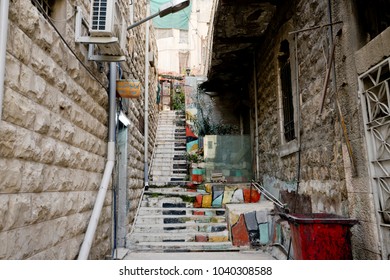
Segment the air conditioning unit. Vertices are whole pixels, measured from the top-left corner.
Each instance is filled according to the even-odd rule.
[[[81,7],[77,7],[75,30],[75,41],[79,43],[88,44],[89,46],[89,50],[88,54],[89,60],[113,62],[124,61],[128,55],[127,46],[127,27],[126,22],[120,8],[118,1],[114,0],[91,0],[90,19],[90,23],[86,22],[83,16],[83,12]],[[83,26],[88,26],[88,35],[83,35],[86,31],[83,32]]]
[[[115,37],[113,33],[114,33],[114,28],[115,6],[115,0],[92,0],[90,14],[90,22],[89,31],[91,36],[104,37]]]
[[[100,55],[123,56],[127,56],[126,46],[127,26],[119,6],[118,1],[114,0],[92,0],[90,15],[90,26],[89,30],[91,39],[98,37],[116,38],[118,39],[115,43],[97,44],[97,51]]]

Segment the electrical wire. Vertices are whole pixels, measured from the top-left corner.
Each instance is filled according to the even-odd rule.
[[[103,82],[99,80],[97,76],[93,73],[77,55],[66,40],[58,29],[55,25],[51,18],[43,8],[42,8],[40,3],[36,0],[32,0],[37,8],[48,21],[50,24],[52,26],[59,36],[64,43],[71,52],[80,63],[95,80],[105,89],[108,90],[108,86],[103,84]]]

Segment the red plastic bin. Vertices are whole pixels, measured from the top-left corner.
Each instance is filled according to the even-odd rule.
[[[290,226],[294,259],[299,260],[352,260],[351,239],[351,235],[350,228],[359,222],[357,220],[343,217],[334,214],[320,213],[313,213],[311,214],[282,214],[281,216],[288,220]]]

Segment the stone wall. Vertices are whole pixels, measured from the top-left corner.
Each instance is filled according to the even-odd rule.
[[[109,63],[88,62],[86,45],[75,43],[74,34],[76,1],[64,1],[64,16],[55,29],[29,0],[17,0],[10,3],[6,66],[5,90],[2,119],[0,123],[0,206],[0,259],[76,259],[81,246],[102,177],[106,159],[108,114],[107,73]],[[130,202],[129,223],[132,218],[143,183],[143,135],[132,127],[129,131],[129,183]],[[112,184],[110,184],[90,254],[90,259],[101,259],[112,253]],[[144,82],[145,28],[140,27],[128,34],[130,40],[127,61],[121,63],[126,78],[131,77]],[[150,154],[152,150],[155,132],[157,109],[155,105],[156,70],[150,69],[150,106],[149,110],[150,132]],[[142,98],[122,103],[128,106],[128,115],[133,127],[137,127],[138,121],[144,115]],[[145,1],[136,1],[134,12],[136,21],[145,16]],[[157,49],[152,29],[151,51]],[[83,7],[88,11],[89,1],[84,1]],[[123,2],[127,15],[129,3]]]
[[[361,107],[358,97],[357,75],[354,59],[354,53],[360,46],[356,20],[350,1],[332,1],[333,22],[344,20],[344,24],[334,24],[334,36],[339,30],[343,31],[336,41],[335,57],[337,94],[331,89],[333,85],[332,74],[329,82],[322,114],[319,114],[327,66],[324,50],[329,49],[329,39],[328,28],[318,28],[291,34],[290,32],[328,23],[328,1],[297,1],[295,14],[283,24],[277,33],[270,32],[263,42],[269,42],[259,49],[256,56],[257,72],[257,98],[259,129],[259,155],[260,177],[265,187],[284,200],[292,211],[301,213],[322,212],[331,213],[358,219],[361,223],[354,228],[353,246],[354,258],[375,259],[379,257],[378,245],[378,237],[376,233],[372,194],[369,185],[367,165],[363,134]],[[295,130],[300,132],[300,137],[287,144],[283,139],[281,124],[282,120],[278,58],[280,45],[283,40],[289,41],[293,93],[299,92],[299,96],[294,96],[295,118]],[[345,136],[342,129],[340,114],[344,118],[347,133],[353,152],[353,162],[348,154]],[[300,103],[300,114],[297,110],[298,98]],[[301,153],[297,152],[299,148],[299,139],[301,144]],[[356,168],[356,173],[352,169],[352,161]],[[341,106],[339,112],[336,99]]]

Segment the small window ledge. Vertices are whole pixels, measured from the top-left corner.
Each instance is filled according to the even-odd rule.
[[[287,143],[280,146],[279,151],[279,155],[280,157],[284,157],[292,154],[298,152],[299,149],[297,139],[295,139]]]

